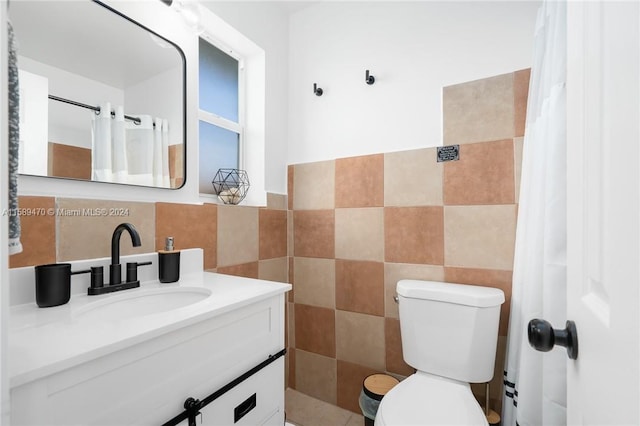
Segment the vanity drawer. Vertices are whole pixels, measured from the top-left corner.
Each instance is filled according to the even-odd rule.
[[[267,366],[212,402],[201,410],[201,415],[196,420],[198,425],[215,426],[245,425],[284,424],[284,392],[274,391],[284,388],[284,356],[280,358]],[[179,424],[187,426],[189,421],[185,420]]]

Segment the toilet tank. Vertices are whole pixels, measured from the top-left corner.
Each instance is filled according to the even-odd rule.
[[[470,383],[481,383],[490,381],[493,377],[501,305],[505,300],[503,292],[499,289],[479,286],[414,280],[400,280],[397,285],[403,355],[405,362],[420,371]]]

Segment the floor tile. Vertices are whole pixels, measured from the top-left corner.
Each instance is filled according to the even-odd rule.
[[[351,412],[320,400],[313,398],[295,390],[288,388],[285,393],[285,401],[286,421],[297,426],[362,426],[364,422],[363,416]]]

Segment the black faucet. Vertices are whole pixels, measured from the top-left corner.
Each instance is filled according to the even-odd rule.
[[[110,272],[109,285],[116,285],[122,283],[120,259],[120,246],[119,248],[121,234],[125,229],[131,237],[133,247],[137,247],[141,246],[141,242],[139,234],[133,225],[129,223],[122,223],[115,228],[112,236],[111,247],[111,259]]]
[[[122,232],[126,230],[130,236],[134,247],[141,247],[141,240],[137,231],[133,225],[129,223],[121,223],[115,229],[112,236],[111,247],[111,264],[109,268],[109,284],[106,286],[103,279],[104,271],[102,266],[91,268],[91,284],[88,290],[88,295],[98,295],[138,287],[140,286],[140,282],[137,278],[137,267],[152,264],[152,262],[128,262],[127,265],[126,281],[123,283],[120,260],[120,239]]]

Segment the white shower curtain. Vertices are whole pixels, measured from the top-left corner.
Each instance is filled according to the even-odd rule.
[[[139,185],[152,186],[154,183],[153,175],[154,145],[155,136],[152,117],[147,115],[137,115],[136,117],[140,118],[140,124],[130,121],[126,122],[126,154],[128,169],[127,183]]]
[[[122,106],[117,106],[115,109],[115,116],[112,122],[112,160],[113,182],[123,183],[127,183],[127,171],[126,146],[125,127],[124,110]]]
[[[154,149],[153,173],[154,181],[154,186],[163,187],[169,187],[169,160],[168,156],[169,150],[169,141],[168,122],[167,120],[155,117],[154,138],[156,142],[161,149]]]
[[[108,182],[113,182],[112,153],[112,121],[110,113],[111,109],[111,105],[108,101],[99,105],[100,109],[99,113],[93,115],[92,126],[92,179],[97,181]]]
[[[566,425],[566,351],[561,347],[544,354],[530,347],[527,337],[527,324],[533,318],[547,319],[555,328],[563,328],[566,320],[566,109],[566,2],[544,1],[538,13],[534,46],[534,60],[531,73],[524,142],[522,173],[517,225],[511,308],[504,377],[502,424],[506,426]]]
[[[125,121],[123,106],[114,107],[115,116],[105,112],[113,110],[109,102],[100,105],[101,113],[94,116],[92,129],[93,141],[92,145],[93,179],[99,181],[123,183],[148,186],[169,187],[168,128],[168,120],[159,118],[154,119],[148,115],[133,115],[141,120],[139,124],[129,120]]]

